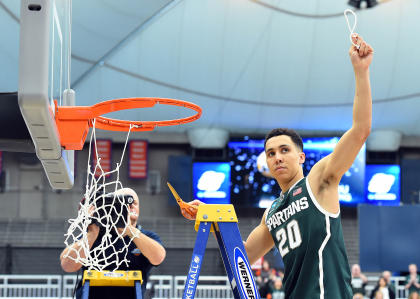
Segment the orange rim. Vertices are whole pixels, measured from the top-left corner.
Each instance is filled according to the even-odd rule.
[[[101,102],[91,106],[58,106],[56,102],[55,118],[60,137],[61,145],[68,150],[82,150],[89,128],[93,126],[93,120],[96,118],[95,127],[103,130],[120,131],[128,131],[130,126],[134,126],[130,131],[150,131],[159,126],[171,126],[185,124],[196,120],[200,118],[203,110],[197,105],[190,102],[180,100],[163,98],[123,98],[121,99],[115,99]],[[153,107],[157,104],[170,105],[183,107],[196,111],[194,115],[189,117],[171,120],[151,121],[134,121],[113,119],[101,116],[102,115],[108,113],[122,110]]]

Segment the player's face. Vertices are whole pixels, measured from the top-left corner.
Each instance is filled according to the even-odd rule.
[[[301,167],[305,159],[304,153],[300,151],[289,136],[285,135],[280,135],[271,138],[267,140],[265,149],[268,168],[269,168],[271,175],[279,181],[285,181],[289,180],[295,176]]]

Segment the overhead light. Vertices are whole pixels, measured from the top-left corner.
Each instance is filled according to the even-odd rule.
[[[355,8],[360,9],[361,7],[361,3],[365,1],[366,3],[366,8],[370,8],[376,6],[378,4],[377,0],[349,0],[347,4]]]
[[[206,149],[221,149],[225,147],[229,139],[229,133],[226,129],[211,127],[213,128],[196,128],[198,127],[188,130],[187,134],[190,144],[193,148]]]
[[[397,151],[400,147],[402,139],[402,133],[398,131],[392,130],[373,130],[369,136],[366,143],[366,146],[369,151]]]

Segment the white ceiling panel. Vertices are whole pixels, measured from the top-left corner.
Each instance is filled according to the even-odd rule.
[[[355,82],[349,55],[349,32],[342,12],[348,7],[347,0],[298,0],[294,1],[274,0],[156,0],[129,1],[93,0],[89,1],[73,0],[73,42],[72,79],[77,95],[77,105],[91,105],[101,100],[124,97],[169,97],[194,102],[203,108],[203,118],[191,124],[172,128],[162,128],[158,131],[184,131],[192,127],[219,127],[228,129],[232,133],[261,133],[278,126],[289,127],[304,131],[342,132],[351,126]],[[409,135],[420,135],[420,57],[417,53],[420,46],[420,0],[390,0],[380,2],[376,7],[358,11],[357,31],[374,47],[375,53],[370,72],[373,98],[373,129],[394,129]],[[3,92],[17,90],[19,24],[13,16],[19,17],[18,1],[6,0],[0,6],[0,27],[9,29],[0,31],[0,86]],[[189,113],[178,108],[156,107],[156,108],[115,113],[115,117],[123,119],[163,119],[183,117]]]

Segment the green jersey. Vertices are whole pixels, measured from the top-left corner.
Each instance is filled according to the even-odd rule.
[[[266,213],[265,223],[271,234],[275,244],[283,259],[285,267],[285,273],[283,283],[285,294],[285,298],[290,299],[352,299],[351,276],[344,243],[340,215],[329,213],[320,206],[313,194],[307,179],[303,178],[290,188],[286,194],[282,194],[273,203]]]
[[[412,283],[408,289],[409,294],[416,292],[420,294],[420,289],[418,288],[413,284]],[[407,277],[406,275],[406,282],[408,283],[410,281],[411,277],[409,274]],[[417,281],[415,282],[420,283],[420,275],[417,275]]]

